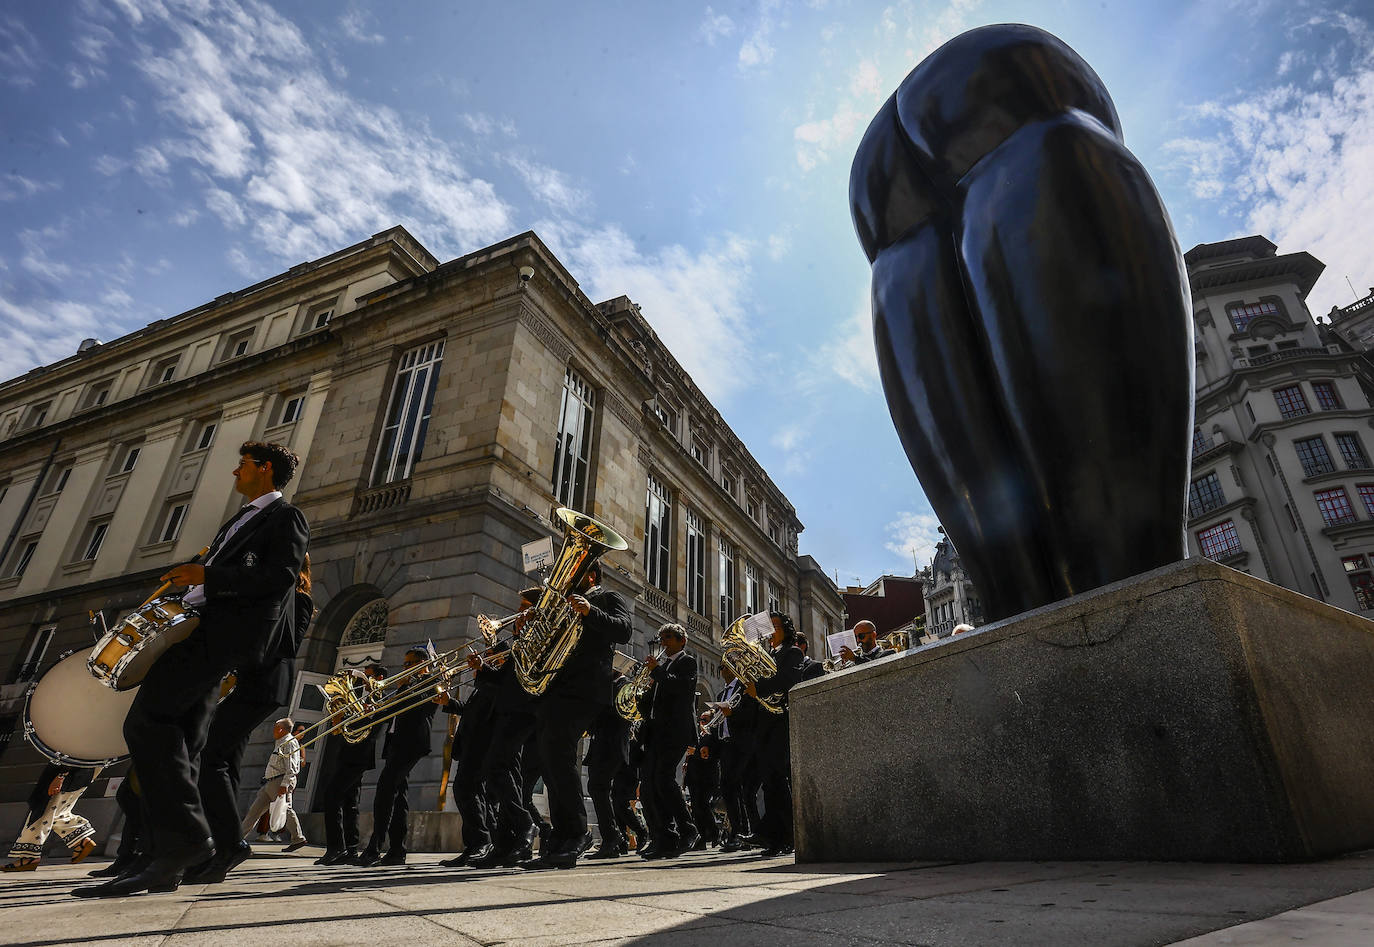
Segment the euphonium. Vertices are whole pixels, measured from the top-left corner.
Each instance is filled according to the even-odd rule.
[[[521,636],[512,643],[511,654],[518,680],[524,690],[533,695],[542,694],[571,654],[581,635],[581,616],[574,612],[567,600],[568,595],[576,591],[588,570],[605,552],[624,550],[629,545],[618,533],[588,516],[565,507],[555,511],[565,528],[565,538],[539,599],[530,612]]]
[[[722,636],[722,661],[743,684],[755,683],[776,673],[776,663],[764,647],[744,635],[745,616],[736,620]],[[763,707],[771,713],[778,714],[783,712],[784,695],[769,695],[756,698]]]
[[[639,698],[648,691],[652,684],[651,671],[646,661],[638,665],[627,681],[618,688],[615,697],[615,707],[619,715],[627,721],[634,722],[642,719],[638,704]]]

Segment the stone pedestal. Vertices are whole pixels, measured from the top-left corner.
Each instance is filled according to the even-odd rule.
[[[796,852],[799,861],[1147,859],[1272,862],[1318,858],[1374,846],[1374,622],[1204,560],[1187,560],[883,661],[828,676],[791,691]]]

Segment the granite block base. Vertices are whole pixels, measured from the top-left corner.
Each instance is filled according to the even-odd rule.
[[[1279,862],[1319,858],[1374,847],[1374,622],[1205,560],[1187,560],[888,659],[825,677],[791,691],[796,852],[799,861],[1108,859]]]

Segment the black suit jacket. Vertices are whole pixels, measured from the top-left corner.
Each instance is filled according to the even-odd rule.
[[[264,666],[281,645],[281,635],[292,635],[294,592],[309,540],[309,529],[303,514],[293,506],[280,498],[255,515],[215,554],[213,564],[205,566],[205,603],[200,609],[200,623],[196,633],[203,636],[208,653],[228,667],[257,667]]]
[[[872,652],[856,654],[855,663],[864,663],[882,659],[896,654],[896,652],[879,645]]]
[[[657,665],[649,675],[655,683],[650,712],[652,740],[657,747],[683,747],[697,744],[696,691],[698,666],[695,658],[683,650],[670,663]]]
[[[373,727],[365,739],[357,743],[351,743],[338,736],[340,745],[336,757],[336,766],[341,770],[348,770],[353,772],[370,770],[376,766],[376,748],[378,727]]]
[[[394,721],[395,727],[387,736],[383,751],[383,758],[387,760],[400,759],[417,759],[430,753],[432,724],[439,705],[428,699],[398,716]],[[386,727],[391,723],[381,725]]]
[[[314,612],[313,601],[307,593],[296,591],[293,605],[291,625],[279,634],[275,648],[263,665],[238,669],[235,692],[256,703],[282,705],[288,703],[294,674],[294,663]]]
[[[630,611],[623,597],[611,590],[600,588],[585,594],[592,610],[582,619],[582,631],[578,643],[546,691],[547,695],[610,704],[614,701],[614,679],[613,657],[617,644],[628,643],[631,635]]]
[[[774,675],[755,682],[756,693],[761,697],[783,695],[782,707],[786,708],[786,693],[801,680],[804,656],[800,648],[794,645],[781,647],[774,655],[776,670]],[[761,712],[769,716],[778,716],[770,714],[761,708]]]
[[[598,764],[626,766],[630,764],[630,741],[631,723],[623,718],[613,706],[603,708],[590,732],[590,742],[584,763],[589,766]],[[626,679],[619,675],[616,680],[616,687]]]
[[[823,663],[814,661],[808,656],[804,658],[801,679],[802,682],[813,680],[819,677],[823,676],[827,673]]]

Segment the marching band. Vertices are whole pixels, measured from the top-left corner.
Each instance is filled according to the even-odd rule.
[[[541,585],[521,592],[518,612],[499,622],[479,615],[483,650],[412,648],[395,674],[376,664],[340,672],[323,686],[325,718],[293,736],[287,717],[276,723],[277,747],[247,819],[238,807],[239,770],[250,735],[288,700],[293,663],[313,614],[305,518],[281,496],[299,460],[283,445],[248,442],[241,446],[234,487],[247,501],[196,560],[168,571],[156,595],[104,636],[88,659],[83,694],[123,721],[121,734],[106,734],[95,750],[40,713],[25,723],[30,742],[60,767],[105,766],[129,756],[133,763],[118,797],[127,819],[119,857],[96,874],[106,881],[74,891],[78,897],[112,897],[220,882],[253,853],[244,837],[272,801],[294,787],[301,749],[329,736],[338,745],[322,784],[326,850],[317,865],[400,865],[406,862],[410,772],[430,752],[436,713],[454,717],[452,790],[462,819],[462,853],[440,864],[465,870],[573,868],[582,858],[670,860],[711,847],[773,856],[793,851],[788,691],[829,669],[806,655],[808,643],[781,611],[738,619],[722,637],[724,687],[701,707],[699,666],[686,628],[673,622],[660,627],[652,655],[636,665],[620,649],[631,640],[630,607],[621,595],[601,584],[601,557],[628,548],[618,533],[583,513],[560,509],[565,541]],[[371,836],[360,849],[358,805],[364,774],[375,767],[381,742]],[[885,656],[870,627],[857,630],[862,652],[844,656],[855,663]],[[584,803],[583,765],[599,837],[595,850]],[[533,789],[541,779],[547,795],[548,823],[533,804]],[[293,849],[305,843],[293,828]]]

